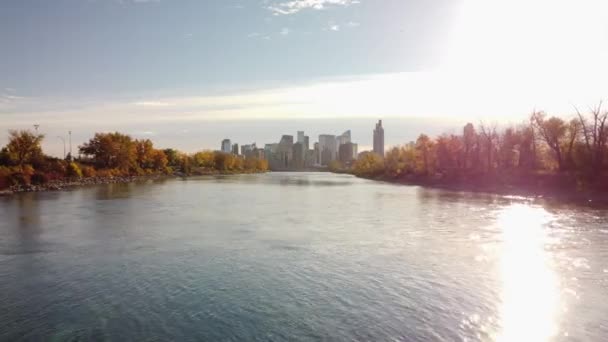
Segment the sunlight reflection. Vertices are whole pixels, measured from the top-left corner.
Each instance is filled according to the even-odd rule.
[[[545,251],[546,236],[544,226],[550,220],[550,214],[543,209],[519,204],[505,209],[500,215],[497,222],[503,234],[503,247],[500,265],[503,285],[502,304],[500,311],[501,329],[496,341],[547,341],[557,333],[557,321],[559,298],[559,286],[557,277],[551,266],[551,255]]]

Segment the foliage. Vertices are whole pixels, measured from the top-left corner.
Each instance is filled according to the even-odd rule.
[[[360,176],[371,177],[381,175],[384,171],[384,163],[383,158],[379,155],[372,152],[364,153],[353,165],[353,171],[356,175]]]
[[[47,174],[40,172],[36,171],[30,178],[31,184],[38,185],[43,185],[49,182],[49,177]]]
[[[9,130],[9,141],[6,147],[5,153],[8,153],[9,160],[15,162],[17,165],[22,166],[27,163],[31,163],[32,159],[37,156],[42,154],[41,143],[44,138],[44,135],[31,132],[27,130],[15,131],[17,130]]]
[[[86,178],[92,178],[97,176],[97,172],[92,166],[84,165],[82,167],[81,165],[82,176]]]
[[[67,164],[66,176],[70,178],[82,178],[83,174],[79,165],[74,162],[71,162]]]
[[[137,156],[137,145],[130,136],[116,132],[114,133],[96,133],[94,137],[86,143],[78,148],[83,155],[92,157],[93,162],[100,168],[117,168],[123,170],[128,170],[136,166]]]

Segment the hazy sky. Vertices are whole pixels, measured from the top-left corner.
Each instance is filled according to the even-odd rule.
[[[45,150],[58,155],[63,148],[58,136],[72,129],[75,146],[97,131],[121,131],[151,138],[163,146],[173,146],[189,151],[204,148],[217,148],[224,136],[241,143],[278,141],[281,134],[293,134],[300,128],[313,136],[353,129],[353,138],[363,146],[371,146],[371,131],[377,118],[384,118],[388,145],[411,141],[422,129],[433,134],[454,130],[469,121],[521,122],[534,107],[561,115],[570,115],[574,104],[584,108],[608,97],[608,1],[602,0],[261,0],[4,0],[0,2],[0,145],[4,145],[8,128],[28,128],[36,122],[47,135]]]

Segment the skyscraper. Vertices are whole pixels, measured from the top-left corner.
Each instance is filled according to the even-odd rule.
[[[221,151],[225,153],[231,153],[232,151],[232,147],[230,139],[224,139],[221,144]]]
[[[382,120],[379,120],[375,127],[374,131],[373,132],[373,152],[383,157],[384,157],[384,130],[382,126]]]
[[[348,130],[341,135],[336,138],[337,140],[337,145],[338,147],[343,144],[350,143],[351,141],[351,132],[352,131]]]
[[[332,161],[337,159],[337,141],[335,135],[321,134],[323,135],[319,135],[319,141],[320,165],[328,165]]]

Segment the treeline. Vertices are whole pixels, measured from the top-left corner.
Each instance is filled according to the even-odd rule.
[[[608,189],[607,167],[608,151],[608,129],[607,125],[608,111],[602,111],[601,104],[585,115],[577,111],[577,115],[568,121],[558,117],[550,117],[544,112],[533,112],[528,121],[520,125],[499,129],[494,125],[480,124],[476,127],[470,123],[465,125],[461,134],[444,134],[434,139],[424,134],[420,135],[416,141],[390,149],[383,158],[372,153],[366,153],[357,160],[349,171],[363,177],[461,183],[500,183],[504,185],[535,186],[564,186],[579,190],[586,187],[599,186]]]
[[[268,170],[267,161],[254,158],[245,158],[216,151],[203,151],[192,154],[184,153],[174,149],[156,149],[150,139],[135,139],[128,135],[119,133],[96,133],[92,139],[78,147],[79,157],[75,158],[68,154],[65,159],[56,158],[44,154],[41,145],[45,135],[25,130],[20,131],[10,130],[8,144],[0,150],[0,189],[14,186],[43,185],[52,181],[76,180],[83,178],[96,178],[125,177],[151,175],[189,175],[218,173],[263,172]]]

